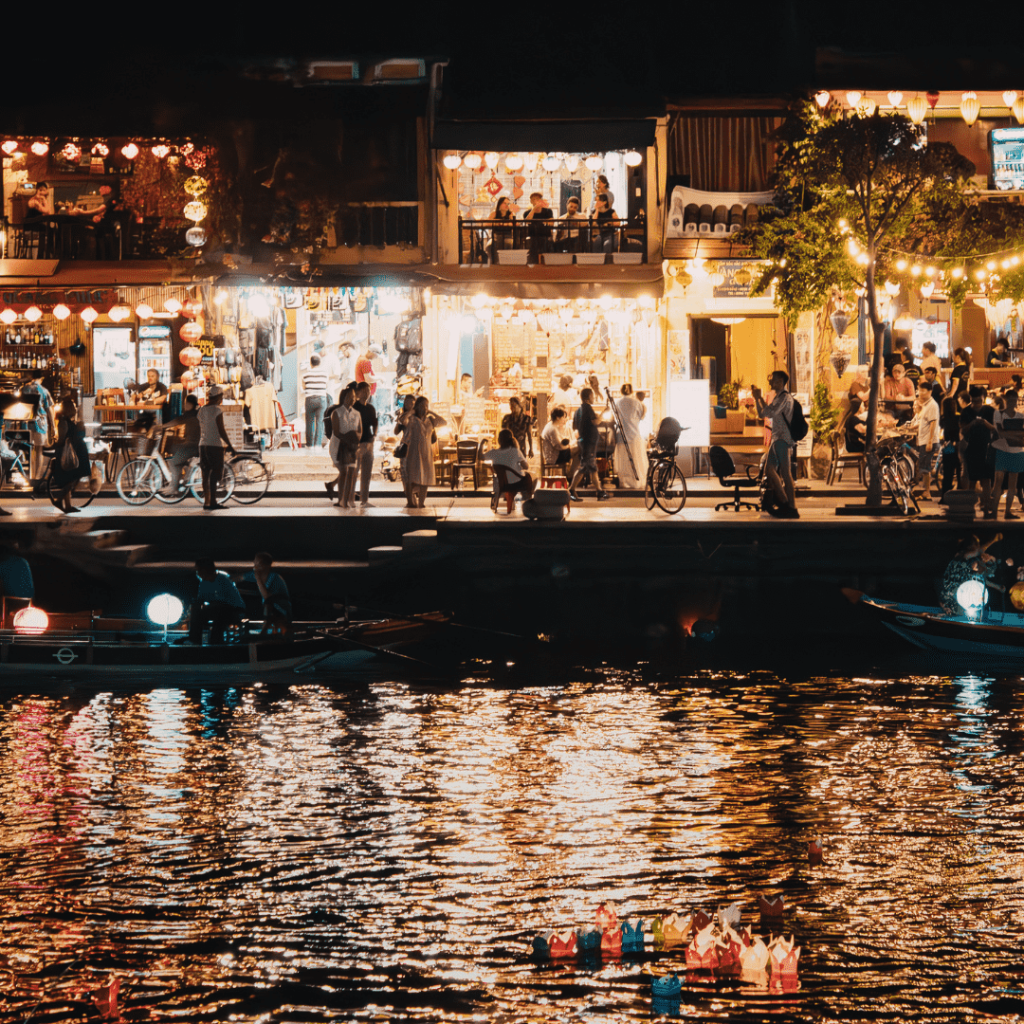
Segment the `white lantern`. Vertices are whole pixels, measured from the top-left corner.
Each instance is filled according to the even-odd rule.
[[[972,126],[978,118],[980,111],[980,102],[975,92],[964,92],[961,99],[960,108],[961,113],[967,125]]]
[[[846,99],[849,106],[852,110],[856,108],[862,96],[862,92],[855,90],[846,91]]]
[[[135,144],[130,142],[121,148],[121,153],[126,159],[133,160],[138,156],[139,150],[138,146]]]
[[[897,90],[888,91],[888,98],[891,106],[895,109],[902,105],[903,97],[903,93]]]
[[[55,318],[60,321],[66,320],[70,316],[71,312],[70,308],[66,305],[62,303],[58,303],[54,308],[52,312]]]
[[[601,170],[604,162],[602,157],[596,153],[586,157],[585,164],[588,169],[594,172]]]
[[[643,158],[641,154],[635,150],[630,150],[625,155],[624,159],[627,166],[634,167],[639,166],[642,162]]]
[[[506,167],[510,172],[514,172],[522,168],[524,163],[523,158],[517,154],[507,154],[505,162]]]
[[[1013,90],[1008,90],[1003,92],[1002,96],[1004,103],[1008,108],[1012,109],[1017,99],[1018,95],[1017,91]]]
[[[141,320],[150,319],[153,315],[153,308],[144,302],[140,302],[137,306],[135,311],[137,317]]]
[[[540,154],[536,152],[526,152],[524,155],[524,165],[527,171],[532,174],[536,169],[539,160]]]
[[[546,154],[542,161],[543,169],[549,172],[553,172],[557,171],[560,165],[560,161],[558,157],[552,154]]]
[[[928,106],[926,98],[918,94],[907,102],[907,112],[914,124],[921,124],[926,116]]]
[[[499,153],[492,151],[485,153],[484,160],[489,169],[494,170],[499,162]]]
[[[579,164],[579,157],[575,154],[567,154],[564,161],[567,170],[572,174],[576,172]]]
[[[456,153],[449,153],[444,156],[443,163],[446,168],[450,170],[454,170],[460,167],[462,163],[462,159],[460,155]]]
[[[82,310],[79,317],[87,324],[91,324],[98,318],[99,314],[91,305]]]
[[[820,109],[825,109],[832,99],[831,94],[828,90],[820,90],[815,95],[815,101]]]
[[[469,153],[463,158],[463,163],[466,168],[472,171],[477,171],[482,165],[483,159],[480,153]]]
[[[24,315],[26,320],[30,322],[36,322],[42,317],[42,311],[38,306],[32,305],[26,310]]]

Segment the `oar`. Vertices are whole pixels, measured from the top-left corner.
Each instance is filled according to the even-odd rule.
[[[408,622],[415,622],[442,627],[449,627],[502,637],[522,642],[535,642],[533,638],[483,627],[475,627],[451,621],[439,621],[415,614],[409,615],[401,615],[377,609],[360,606],[349,606],[354,610],[364,612],[385,618]]]
[[[437,667],[417,658],[394,651],[361,642],[347,636],[336,637],[322,631],[314,631],[314,633],[339,644],[348,644],[364,650],[370,651],[378,655],[414,665],[421,668],[426,668],[434,672],[441,672]]]

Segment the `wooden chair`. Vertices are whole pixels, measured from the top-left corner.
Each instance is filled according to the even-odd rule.
[[[741,500],[743,491],[747,497],[759,497],[759,477],[750,475],[751,467],[747,466],[747,476],[732,476],[736,471],[734,460],[727,450],[722,446],[714,445],[709,448],[708,455],[711,469],[723,487],[734,489],[732,500],[717,504],[714,510],[731,509],[738,512],[743,509],[760,510],[760,504]]]
[[[506,467],[494,464],[493,469],[499,487],[492,497],[491,502],[492,511],[498,513],[502,496],[506,502],[506,514],[512,515],[515,508],[515,496],[519,493],[525,493],[526,481],[522,480],[513,483],[509,483]]]
[[[469,440],[456,442],[456,459],[450,463],[451,475],[451,489],[455,491],[461,480],[462,473],[467,471],[472,473],[474,491],[478,488],[478,457],[479,445],[477,441]]]
[[[843,470],[847,465],[856,466],[858,473],[859,482],[863,484],[865,480],[864,462],[864,453],[848,453],[840,449],[840,431],[836,430],[833,434],[831,441],[831,461],[826,477],[826,485],[830,485],[838,478],[841,482]]]

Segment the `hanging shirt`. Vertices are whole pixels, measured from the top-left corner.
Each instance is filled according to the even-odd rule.
[[[245,401],[250,410],[250,425],[257,430],[273,430],[277,427],[274,391],[273,386],[265,383],[260,385],[256,385],[247,390],[245,394]]]

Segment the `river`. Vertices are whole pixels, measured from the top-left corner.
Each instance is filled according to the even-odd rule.
[[[122,1020],[252,1021],[553,1021],[650,1019],[650,975],[685,969],[680,947],[582,964],[539,962],[529,955],[538,931],[591,923],[598,903],[611,899],[630,918],[738,902],[758,932],[757,896],[785,897],[784,929],[801,949],[799,984],[778,992],[750,979],[684,973],[680,1002],[653,1008],[704,1021],[1017,1021],[1024,1005],[1024,705],[1019,681],[978,676],[905,678],[787,678],[707,672],[688,678],[644,682],[635,668],[533,687],[422,687],[398,679],[346,686],[343,679],[221,689],[75,690],[6,696],[0,703],[0,895],[0,978],[8,1021],[99,1020],[91,998],[118,978]],[[807,846],[820,836],[824,863],[810,864]]]

